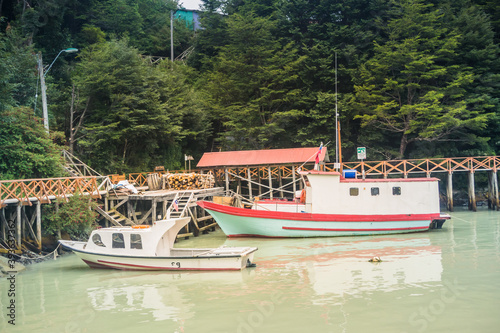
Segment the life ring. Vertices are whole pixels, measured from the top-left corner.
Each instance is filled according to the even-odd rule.
[[[301,192],[300,198],[300,202],[301,204],[305,204],[306,200],[306,191],[304,188]]]
[[[151,227],[148,225],[135,225],[131,227],[134,229],[146,229]]]

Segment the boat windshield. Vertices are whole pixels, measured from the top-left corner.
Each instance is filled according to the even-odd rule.
[[[92,241],[98,246],[105,247],[105,244],[103,243],[101,238],[99,234],[94,234],[92,237]]]
[[[124,238],[122,233],[113,233],[112,236],[112,248],[125,248]]]
[[[141,235],[139,234],[131,234],[130,237],[130,248],[133,249],[142,249],[142,242]]]

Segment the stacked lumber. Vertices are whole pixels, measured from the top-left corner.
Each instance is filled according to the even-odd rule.
[[[178,174],[167,174],[163,176],[165,181],[165,189],[178,190],[199,189],[212,188],[214,185],[214,176],[211,174],[184,173],[183,173]]]

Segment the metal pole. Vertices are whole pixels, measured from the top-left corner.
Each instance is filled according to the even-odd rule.
[[[170,39],[171,37],[171,61],[172,63],[174,62],[174,58],[173,41],[173,11],[171,11],[171,20],[170,24],[171,32]]]
[[[339,151],[338,132],[339,131],[338,124],[338,120],[337,93],[337,54],[335,51],[335,104],[336,102],[335,109],[335,114],[336,134],[336,164],[338,167],[339,159]]]
[[[40,51],[38,54],[38,66],[40,79],[41,83],[42,101],[43,119],[45,128],[47,133],[49,132],[48,114],[47,103],[46,92],[45,77],[43,69],[42,55]]]

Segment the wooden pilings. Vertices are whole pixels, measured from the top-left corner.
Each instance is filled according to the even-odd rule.
[[[468,190],[469,206],[468,204],[469,210],[475,211],[473,212],[477,211],[477,210],[475,191],[474,172],[472,171],[468,173],[468,177],[469,183]]]
[[[447,182],[447,209],[451,212],[453,212],[453,185],[452,183],[453,175],[450,171],[450,173],[448,173]]]
[[[14,245],[14,250],[19,250],[25,246],[31,250],[41,252],[42,248],[41,208],[41,202],[37,202],[31,206],[24,205],[21,203],[5,205],[4,207],[0,208],[0,240],[9,246]]]
[[[488,170],[488,189],[487,196],[488,208],[494,210],[500,210],[499,190],[498,185],[498,181],[497,170]],[[468,209],[472,211],[477,211],[477,201],[475,185],[475,173],[472,171],[468,173]],[[446,192],[446,206],[448,211],[452,212],[454,211],[453,188],[453,173],[449,172],[447,177]]]
[[[494,170],[492,170],[488,172],[488,207],[489,209],[500,210],[499,203],[498,183],[497,172]]]

